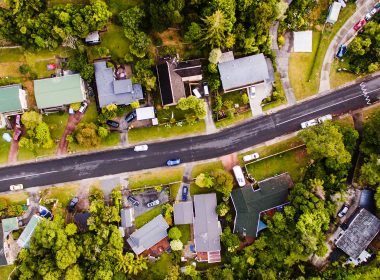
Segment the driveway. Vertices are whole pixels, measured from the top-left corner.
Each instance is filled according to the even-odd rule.
[[[355,13],[351,16],[337,33],[331,42],[326,52],[323,63],[320,77],[320,81],[319,92],[330,90],[330,77],[331,65],[337,52],[340,45],[343,44],[349,44],[355,37],[357,33],[353,28],[356,22],[357,22],[362,18],[364,18],[365,14],[378,2],[375,0],[356,0],[357,9]]]
[[[137,206],[134,207],[135,217],[139,216],[152,209],[157,207],[161,207],[162,205],[163,204],[168,202],[169,201],[169,197],[167,193],[163,190],[160,192],[158,192],[153,189],[151,189],[139,194],[133,195],[133,197],[139,201],[140,205],[136,207]],[[158,206],[150,208],[147,207],[146,204],[151,201],[155,200],[157,199],[161,202]]]
[[[249,96],[250,106],[253,118],[254,117],[258,117],[262,115],[263,115],[262,107],[261,104],[263,99],[264,99],[271,94],[272,89],[272,85],[267,83],[262,83],[264,84],[259,84],[255,86],[256,92],[254,97]]]
[[[61,155],[66,154],[68,146],[68,143],[66,139],[68,135],[72,134],[81,120],[83,116],[83,114],[77,111],[75,114],[71,115],[69,115],[69,118],[65,129],[58,146],[57,155]]]

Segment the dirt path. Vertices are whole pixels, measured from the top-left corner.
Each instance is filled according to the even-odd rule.
[[[83,116],[83,114],[79,112],[77,112],[73,115],[70,115],[65,129],[60,141],[59,144],[56,155],[62,155],[66,154],[68,146],[68,143],[66,139],[68,135],[69,135],[74,132],[75,129],[78,124],[81,120]]]
[[[10,150],[8,156],[8,163],[13,163],[17,162],[17,159],[19,147],[18,141],[16,141],[12,140]]]
[[[226,171],[232,171],[233,166],[238,165],[239,165],[238,155],[237,153],[234,153],[220,157],[220,161],[221,160],[224,167]]]

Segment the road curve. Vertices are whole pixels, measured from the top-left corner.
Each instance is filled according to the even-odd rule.
[[[182,162],[198,161],[217,157],[241,150],[277,137],[300,129],[300,123],[307,120],[330,113],[335,114],[340,114],[364,107],[380,99],[380,77],[370,79],[313,99],[303,102],[270,115],[263,116],[233,127],[225,129],[217,133],[208,135],[192,137],[150,144],[147,152],[135,153],[132,148],[112,150],[57,159],[17,165],[0,168],[0,192],[8,191],[11,184],[23,183],[25,188],[37,186],[41,186],[101,176],[164,166],[167,159],[174,158],[181,158]]]

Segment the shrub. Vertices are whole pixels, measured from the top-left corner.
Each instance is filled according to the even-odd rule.
[[[25,64],[22,64],[19,68],[19,72],[23,75],[25,75],[29,73],[31,69],[29,65]]]
[[[173,227],[169,230],[168,235],[170,239],[180,239],[182,235],[181,231],[176,227]]]

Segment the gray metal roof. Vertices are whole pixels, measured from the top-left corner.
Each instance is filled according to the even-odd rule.
[[[121,220],[121,226],[124,228],[128,227],[132,227],[133,226],[134,216],[134,208],[125,208],[120,210]]]
[[[136,100],[140,100],[144,98],[142,88],[140,84],[132,84],[131,79],[119,80],[115,80],[112,68],[108,68],[105,61],[94,62],[96,82],[98,96],[99,106],[103,107],[110,104],[123,105],[127,105],[131,103]]]
[[[194,195],[194,202],[195,213],[194,222],[194,236],[195,250],[198,252],[202,252],[217,251],[221,249],[220,243],[220,239],[221,229],[216,212],[217,201],[215,193],[208,193],[210,194]]]
[[[167,230],[169,226],[161,214],[153,219],[135,232],[131,234],[127,241],[136,255],[138,255],[150,248],[166,237],[167,237]]]
[[[181,202],[174,204],[174,222],[176,225],[181,224],[192,224],[193,222],[193,205],[192,201],[188,201],[184,202]]]
[[[268,67],[264,55],[261,53],[259,54],[245,57],[221,63],[218,64],[220,75],[221,80],[224,91],[228,91],[236,89],[244,88],[257,83],[263,82],[269,78]]]
[[[346,254],[355,259],[364,251],[375,237],[380,230],[380,220],[375,216],[365,209],[363,207],[351,222],[340,238],[336,241],[336,246],[344,251]]]
[[[37,215],[33,215],[26,227],[24,229],[22,233],[19,238],[18,237],[17,244],[22,248],[29,247],[29,243],[30,239],[31,238],[38,223],[42,218],[41,217]]]

